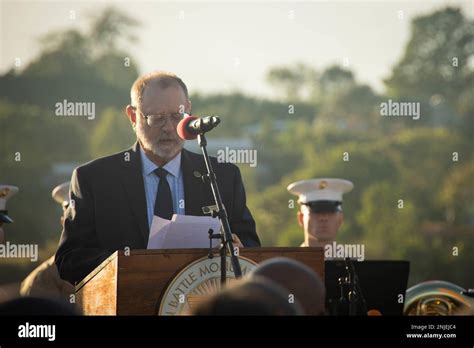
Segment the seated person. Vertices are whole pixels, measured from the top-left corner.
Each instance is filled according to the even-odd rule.
[[[214,315],[233,315],[237,316],[256,315],[270,316],[271,315],[300,315],[303,313],[299,304],[297,301],[290,303],[285,290],[275,283],[268,279],[261,277],[253,277],[248,279],[241,279],[223,290],[215,294],[208,299],[198,305],[193,311],[193,315],[201,315],[205,316]]]
[[[286,298],[290,293],[301,305],[305,315],[323,315],[325,312],[325,286],[319,275],[303,263],[287,258],[279,257],[266,260],[258,265],[251,273],[250,277],[266,277],[286,290]]]

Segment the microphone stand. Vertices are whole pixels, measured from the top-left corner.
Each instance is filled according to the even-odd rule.
[[[362,308],[362,312],[367,316],[367,307],[365,299],[361,290],[359,280],[352,261],[349,257],[345,257],[345,265],[349,280],[349,291],[348,295],[349,307],[349,315],[357,315],[357,305],[360,304]]]
[[[216,237],[221,239],[220,249],[221,265],[221,286],[224,286],[226,282],[226,249],[230,253],[232,268],[237,279],[242,276],[241,268],[237,257],[234,253],[234,249],[232,241],[232,234],[226,211],[218,188],[215,174],[207,152],[207,141],[203,132],[197,136],[199,146],[201,147],[207,170],[207,174],[203,176],[204,181],[209,183],[212,191],[217,208],[217,212],[213,212],[213,217],[217,216],[220,219],[222,228],[221,227],[220,235],[215,235],[209,230],[209,239],[216,238]]]
[[[340,296],[336,303],[332,303],[331,312],[332,315],[347,315],[348,311],[348,302],[347,298],[346,289],[347,277],[339,277],[338,279],[338,283],[340,292]]]

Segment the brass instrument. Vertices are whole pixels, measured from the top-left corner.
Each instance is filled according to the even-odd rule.
[[[404,315],[415,316],[427,316],[431,315],[438,316],[444,316],[455,315],[462,311],[472,311],[474,308],[474,289],[466,290],[461,287],[446,281],[433,280],[435,281],[425,281],[407,289],[405,298]]]

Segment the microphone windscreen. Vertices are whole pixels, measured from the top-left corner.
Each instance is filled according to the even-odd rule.
[[[187,127],[190,122],[196,119],[197,119],[197,117],[189,115],[181,120],[177,126],[177,132],[180,138],[184,140],[191,140],[196,138],[197,136],[187,131]]]

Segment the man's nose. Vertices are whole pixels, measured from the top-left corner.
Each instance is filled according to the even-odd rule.
[[[172,121],[171,117],[167,116],[166,118],[165,116],[165,122],[161,128],[164,130],[169,131],[167,132],[172,132],[176,130],[176,127]]]

